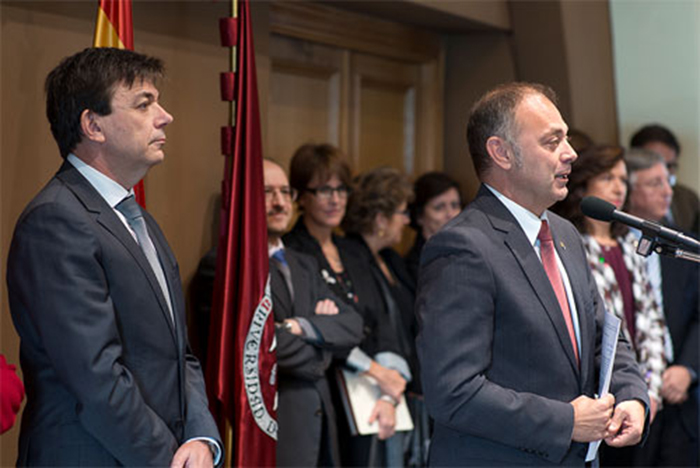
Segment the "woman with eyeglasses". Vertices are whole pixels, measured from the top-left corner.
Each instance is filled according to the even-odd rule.
[[[448,222],[459,214],[462,207],[462,203],[459,184],[445,173],[439,172],[428,172],[417,179],[413,186],[415,197],[409,206],[410,218],[410,225],[416,232],[416,237],[413,245],[405,257],[406,265],[413,279],[417,283],[420,255],[425,242]]]
[[[608,311],[615,314],[622,321],[621,330],[635,350],[637,359],[648,386],[651,405],[651,421],[660,407],[661,397],[662,375],[667,365],[666,344],[666,327],[662,310],[655,298],[645,265],[644,257],[636,254],[637,238],[623,224],[598,221],[584,216],[580,209],[580,201],[587,196],[598,197],[622,209],[626,199],[628,184],[623,148],[616,146],[593,146],[583,152],[573,164],[568,184],[568,196],[551,209],[569,219],[581,232],[589,263],[600,294]],[[636,447],[622,448],[612,448],[604,444],[601,447],[601,466],[634,466]]]
[[[365,337],[362,343],[347,356],[340,356],[337,364],[365,373],[377,381],[383,395],[373,409],[373,418],[377,420],[379,427],[378,439],[384,440],[394,435],[395,423],[395,409],[394,402],[400,399],[406,387],[406,378],[410,375],[409,368],[386,311],[381,306],[382,300],[377,294],[374,279],[368,273],[366,263],[350,250],[352,243],[336,233],[345,215],[350,192],[351,171],[339,149],[327,144],[316,145],[309,144],[301,146],[295,153],[290,164],[290,184],[298,194],[298,207],[301,214],[294,227],[283,239],[285,246],[312,255],[317,259],[320,274],[337,296],[343,298],[360,312],[364,319]],[[339,413],[338,422],[341,443],[341,465],[346,466],[376,466],[385,465],[369,458],[373,454],[380,458],[382,450],[372,450],[373,437],[363,436],[351,437],[348,421]],[[381,444],[375,441],[375,448]],[[343,407],[339,401],[337,407]],[[330,380],[335,381],[335,375]]]

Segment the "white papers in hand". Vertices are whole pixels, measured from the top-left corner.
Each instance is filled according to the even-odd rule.
[[[608,394],[611,380],[620,329],[621,323],[620,319],[606,310],[605,315],[602,343],[602,351],[600,371],[598,395],[602,397]],[[586,458],[586,462],[592,462],[596,457],[601,441],[590,442]]]

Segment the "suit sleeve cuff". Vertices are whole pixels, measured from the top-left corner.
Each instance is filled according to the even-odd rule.
[[[395,353],[386,351],[375,354],[375,361],[384,367],[395,370],[401,374],[409,383],[412,379],[412,375],[409,366],[404,358]]]
[[[298,322],[303,333],[302,337],[304,340],[313,344],[323,344],[324,341],[322,336],[309,320],[303,317],[293,317]]]
[[[346,364],[354,370],[358,372],[368,372],[370,368],[372,360],[367,354],[358,347],[354,347],[346,359]]]

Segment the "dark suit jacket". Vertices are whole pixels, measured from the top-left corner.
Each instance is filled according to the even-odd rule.
[[[316,466],[319,459],[319,452],[324,449],[335,465],[339,464],[339,452],[335,414],[326,374],[332,360],[333,352],[339,350],[349,350],[362,340],[362,319],[359,314],[332,294],[318,274],[316,262],[312,257],[286,249],[285,254],[290,269],[294,298],[293,302],[283,274],[274,261],[270,262],[271,288],[275,321],[279,323],[290,317],[303,317],[313,326],[321,338],[321,342],[311,342],[294,335],[281,328],[277,328],[277,361],[279,377],[278,390],[278,423],[277,466]],[[334,300],[340,310],[337,315],[315,315],[315,308],[317,301],[328,298]]]
[[[677,184],[673,188],[673,196],[670,208],[673,216],[674,222],[682,231],[692,234],[696,236],[700,235],[700,201],[695,191],[685,185]]]
[[[414,283],[417,284],[421,253],[426,241],[421,232],[417,232],[414,242],[411,248],[405,256],[405,263],[408,271]]]
[[[423,251],[417,303],[419,325],[418,350],[421,364],[426,405],[436,424],[429,457],[431,465],[541,465],[562,464],[583,466],[587,444],[571,443],[574,412],[569,402],[581,395],[593,396],[597,390],[603,317],[603,308],[577,231],[570,223],[552,213],[548,214],[555,245],[569,277],[578,313],[581,338],[580,369],[577,365],[562,313],[540,260],[518,223],[508,210],[486,187],[482,186],[474,202],[462,213],[428,241]],[[619,342],[611,390],[618,402],[636,398],[648,405],[647,391],[628,343]]]
[[[9,253],[7,277],[11,312],[21,343],[21,360],[27,391],[27,404],[22,419],[18,464],[51,466],[68,465],[168,465],[179,446],[190,438],[204,436],[219,440],[218,432],[209,411],[199,363],[189,351],[186,338],[185,307],[176,260],[156,222],[146,212],[145,217],[150,235],[158,252],[169,287],[176,324],[172,324],[164,296],[144,254],[126,227],[95,189],[70,163],[66,162],[55,176],[27,207],[19,218]]]
[[[700,310],[699,290],[700,284],[697,265],[684,260],[661,256],[662,288],[665,318],[672,339],[674,354],[674,362],[669,364],[678,364],[688,367],[698,374],[699,370],[699,356],[700,352],[698,336],[698,325]],[[683,418],[683,427],[694,440],[698,438],[698,403],[696,382],[689,390],[689,397],[681,406],[681,411],[674,413]]]

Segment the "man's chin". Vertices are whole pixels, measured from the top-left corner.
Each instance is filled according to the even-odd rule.
[[[163,148],[157,148],[151,147],[143,156],[146,162],[149,166],[153,166],[158,164],[162,162],[165,158],[165,154]]]
[[[564,188],[557,189],[555,192],[554,196],[555,200],[554,201],[556,202],[564,200],[568,194],[568,188],[566,187],[562,187]]]
[[[164,161],[165,157],[165,155],[163,151],[159,151],[158,153],[151,158],[150,157],[151,166],[154,166],[159,164]]]

